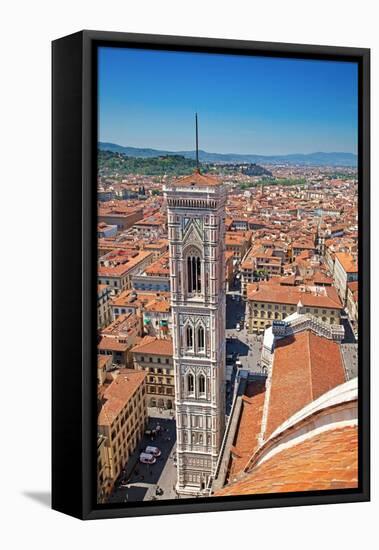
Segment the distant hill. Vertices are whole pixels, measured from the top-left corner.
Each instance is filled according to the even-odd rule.
[[[100,176],[113,176],[117,174],[122,176],[126,176],[130,174],[136,174],[153,176],[172,175],[186,175],[192,173],[196,167],[196,161],[180,155],[164,155],[153,157],[128,156],[122,152],[105,150],[99,150],[98,159],[98,171]]]
[[[219,153],[210,153],[199,149],[199,161],[207,163],[248,163],[275,164],[284,164],[310,166],[357,166],[357,155],[352,153],[336,152],[325,153],[319,152],[304,154],[274,155],[239,154],[229,153],[225,154]],[[182,156],[188,159],[195,159],[195,151],[174,151],[159,150],[148,148],[139,148],[123,146],[117,144],[104,142],[99,142],[98,146],[100,150],[122,153],[128,157],[147,158],[166,156]]]
[[[127,156],[124,152],[105,150],[98,150],[98,169],[99,175],[105,177],[118,175],[125,176],[129,174],[151,175],[152,176],[173,175],[177,176],[190,174],[196,169],[196,163],[195,159],[187,158],[182,155],[175,155],[171,154],[152,157]],[[233,174],[240,173],[251,176],[273,176],[270,171],[256,164],[230,164],[223,163],[217,165],[217,172],[221,174]],[[209,164],[201,162],[200,164],[203,172],[207,172],[213,169],[215,165],[210,166]]]

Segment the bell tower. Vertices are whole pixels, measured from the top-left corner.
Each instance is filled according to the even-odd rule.
[[[209,478],[214,473],[224,432],[225,418],[225,273],[224,250],[224,225],[226,193],[223,184],[216,178],[201,174],[198,167],[192,175],[181,178],[166,186],[164,190],[167,203],[168,219],[173,337],[173,357],[174,363],[177,436],[177,490],[180,494],[195,495],[205,494]]]

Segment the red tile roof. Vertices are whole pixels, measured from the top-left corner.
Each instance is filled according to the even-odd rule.
[[[247,283],[247,294],[248,300],[252,301],[283,304],[296,305],[300,300],[304,306],[309,307],[328,308],[338,309],[342,308],[342,304],[334,287],[325,287],[318,293],[301,290],[299,287],[292,287],[285,285],[281,285],[270,281],[266,283]]]
[[[104,338],[103,336],[98,344],[98,350],[106,350],[118,352],[124,352],[128,350],[129,346],[130,345],[126,342],[120,342],[117,338],[113,337],[108,337],[104,336]]]
[[[201,174],[199,170],[194,170],[196,171],[192,174],[178,179],[173,182],[174,185],[179,187],[184,186],[207,186],[205,187],[220,185],[221,181],[217,178],[212,176],[206,175]]]
[[[173,347],[171,339],[160,339],[150,336],[145,336],[137,346],[133,347],[131,351],[134,353],[146,353],[154,355],[173,356]]]
[[[105,401],[103,404],[98,417],[98,425],[111,425],[123,409],[127,403],[137,390],[144,382],[146,374],[144,371],[138,371],[131,369],[121,369],[119,374],[115,380],[107,387],[103,394],[103,398]]]
[[[337,261],[337,258],[339,262],[345,271],[346,272],[350,273],[354,273],[358,272],[358,267],[356,262],[351,254],[343,252],[337,252],[335,255]]]
[[[254,468],[237,481],[226,486],[216,492],[215,496],[276,493],[347,488],[356,488],[358,484],[358,434],[357,425],[325,431],[280,452]]]
[[[316,335],[310,331],[303,331],[292,336],[278,341],[276,345],[272,370],[271,387],[269,396],[267,421],[265,433],[266,440],[271,433],[296,412],[328,391],[345,381],[345,373],[339,345],[335,342]]]
[[[265,384],[260,382],[251,382],[248,386],[244,396],[242,406],[237,433],[232,449],[232,460],[228,478],[231,479],[243,470],[247,463],[250,457],[256,449],[258,445],[258,436],[260,432],[264,400],[265,398]]]

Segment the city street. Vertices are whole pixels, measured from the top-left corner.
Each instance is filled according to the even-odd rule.
[[[341,345],[341,350],[345,366],[346,372],[348,379],[355,378],[358,374],[358,344],[355,337],[354,333],[347,315],[341,318],[341,323],[344,327],[345,331],[345,336],[343,341]]]
[[[239,281],[232,290],[227,293],[226,298],[226,356],[234,354],[236,360],[240,360],[242,368],[254,373],[261,373],[260,361],[262,341],[262,337],[248,333],[245,323],[245,315],[246,303],[243,301],[239,291]],[[240,325],[240,330],[235,329],[238,322]]]
[[[174,499],[176,496],[174,488],[176,483],[176,467],[174,462],[176,443],[176,422],[167,411],[163,411],[161,415],[157,409],[151,409],[156,416],[149,418],[147,430],[155,429],[160,426],[159,434],[153,439],[148,435],[144,435],[139,446],[130,458],[128,462],[128,466],[126,471],[118,481],[114,490],[109,499],[109,503],[165,499]],[[161,452],[161,456],[157,458],[156,463],[151,465],[147,464],[143,464],[139,462],[139,455],[149,444],[158,447]],[[157,496],[156,491],[158,487],[164,491]]]

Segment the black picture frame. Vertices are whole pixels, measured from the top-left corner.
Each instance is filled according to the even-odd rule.
[[[89,519],[247,509],[366,501],[370,499],[370,49],[307,45],[92,31],[88,29],[52,42],[52,105],[53,255],[52,275],[53,279],[52,390],[52,506],[55,510],[83,519]],[[96,235],[97,101],[96,96],[97,74],[96,52],[99,45],[154,49],[209,52],[294,58],[356,61],[359,68],[358,174],[359,180],[359,280],[360,296],[359,307],[360,327],[359,352],[359,489],[231,497],[218,497],[210,499],[189,499],[185,501],[162,501],[121,505],[96,505],[96,358]]]

